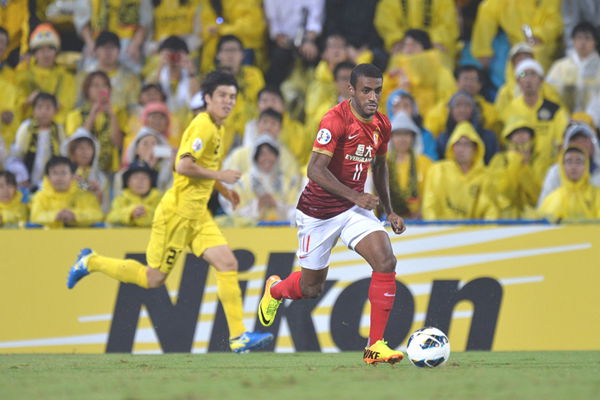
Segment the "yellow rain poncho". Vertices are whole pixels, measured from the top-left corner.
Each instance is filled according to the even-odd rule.
[[[162,197],[162,193],[157,189],[153,187],[147,195],[143,197],[135,194],[129,189],[124,189],[121,195],[115,198],[112,203],[111,209],[107,217],[107,222],[112,224],[119,225],[139,227],[151,227],[152,221],[156,208]],[[146,211],[144,216],[136,218],[132,218],[132,212],[139,206],[143,206]]]
[[[585,172],[581,179],[575,182],[572,181],[567,178],[563,163],[564,153],[561,153],[560,172],[562,185],[551,193],[542,203],[538,211],[541,216],[556,219],[579,220],[600,219],[600,188],[593,186],[589,181],[589,159],[585,156]]]
[[[487,174],[483,161],[484,151],[484,145],[479,136],[470,123],[461,121],[456,127],[449,140],[446,152],[446,159],[435,163],[430,167],[425,182],[422,211],[424,220],[471,219],[484,218],[486,209],[489,205],[482,190]],[[463,136],[476,143],[476,149],[471,169],[467,173],[463,172],[454,157],[453,145]]]
[[[27,205],[22,202],[22,193],[17,190],[15,194],[11,200],[7,203],[0,202],[0,217],[1,215],[0,227],[16,227],[26,222],[28,215],[28,209]]]
[[[31,223],[41,224],[49,228],[60,228],[64,227],[63,222],[56,221],[56,215],[64,209],[70,209],[75,215],[76,219],[72,226],[89,226],[103,221],[103,214],[100,205],[96,196],[90,192],[81,190],[74,180],[67,192],[56,192],[46,177],[41,188],[33,197],[31,204]]]

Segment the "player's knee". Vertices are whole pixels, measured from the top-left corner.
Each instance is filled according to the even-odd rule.
[[[383,260],[379,263],[380,267],[380,271],[377,272],[387,273],[391,273],[395,272],[397,260],[396,259],[393,255],[389,255],[382,259]]]

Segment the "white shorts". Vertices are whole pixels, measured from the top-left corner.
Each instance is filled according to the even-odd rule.
[[[360,241],[369,234],[376,231],[385,231],[382,222],[377,219],[373,212],[360,207],[355,206],[334,217],[324,220],[308,216],[299,210],[296,210],[296,221],[298,228],[299,247],[297,251],[298,263],[301,267],[313,270],[320,270],[328,267],[331,252],[339,237],[347,247],[353,250]]]

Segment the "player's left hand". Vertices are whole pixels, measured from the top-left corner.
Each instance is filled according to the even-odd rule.
[[[393,212],[389,214],[387,218],[391,225],[393,231],[397,234],[402,234],[406,229],[403,218],[396,214],[396,213]]]

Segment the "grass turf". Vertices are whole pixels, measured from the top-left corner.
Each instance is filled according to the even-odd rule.
[[[446,366],[431,370],[414,368],[407,360],[393,366],[388,365],[368,366],[363,364],[360,353],[340,353],[334,354],[312,353],[275,354],[265,352],[240,355],[225,353],[196,354],[144,355],[115,354],[105,355],[58,355],[42,354],[0,355],[0,399],[248,399],[373,399],[377,398],[422,399],[588,399],[600,397],[600,352],[477,352],[453,353]]]

